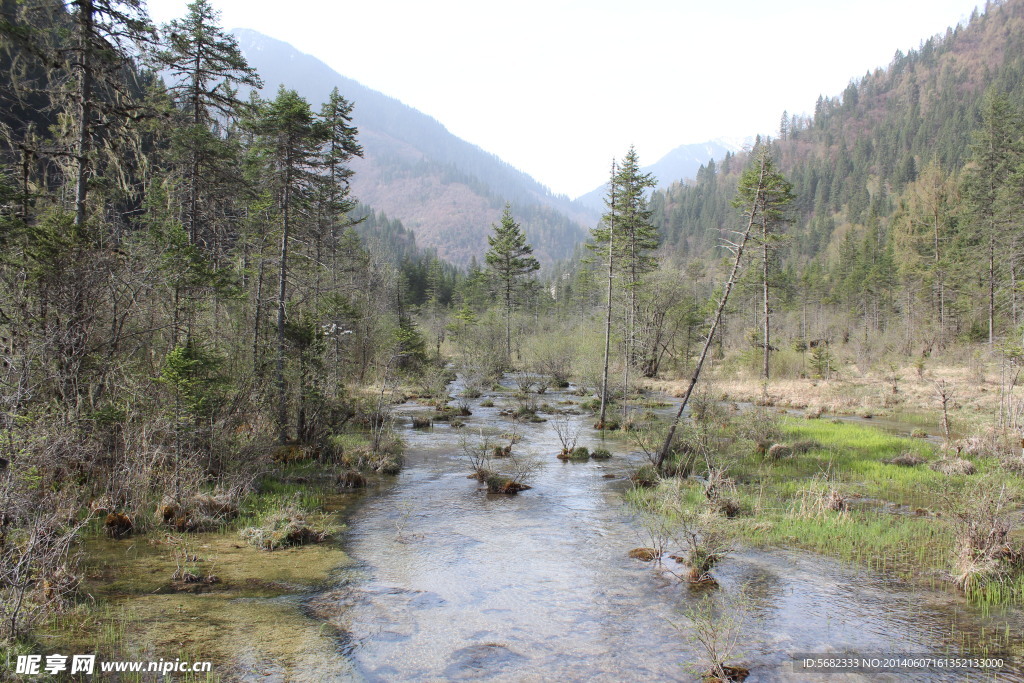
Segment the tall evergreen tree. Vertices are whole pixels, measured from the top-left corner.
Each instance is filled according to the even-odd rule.
[[[762,373],[765,379],[769,379],[769,361],[771,348],[770,325],[771,314],[770,289],[774,251],[779,240],[779,227],[787,221],[783,208],[793,201],[792,185],[777,169],[773,160],[770,145],[766,143],[759,146],[755,152],[752,166],[741,176],[734,206],[742,208],[751,207],[751,220],[757,233],[761,249],[763,313],[762,327],[763,363]]]
[[[211,209],[211,199],[222,187],[232,182],[231,164],[238,157],[226,136],[226,127],[244,111],[246,103],[237,96],[237,86],[259,88],[262,84],[254,69],[248,65],[237,44],[237,40],[218,25],[219,15],[206,0],[194,0],[189,6],[186,18],[171,21],[164,29],[168,46],[155,54],[155,63],[166,72],[170,81],[167,89],[183,122],[172,134],[172,150],[182,163],[186,188],[185,221],[191,245],[210,240],[206,227]]]
[[[506,346],[505,351],[507,359],[511,360],[511,318],[514,308],[518,304],[525,285],[529,280],[529,275],[540,268],[539,262],[532,256],[533,248],[527,243],[525,234],[512,216],[510,204],[506,204],[499,224],[492,226],[493,234],[488,236],[489,249],[486,254],[485,261],[495,287],[500,297],[505,316],[506,338]]]
[[[286,338],[286,321],[288,302],[289,264],[289,248],[297,226],[303,215],[302,208],[308,206],[318,182],[317,169],[324,137],[324,130],[315,117],[308,102],[294,91],[281,86],[275,99],[262,105],[253,124],[274,195],[280,222],[280,243],[277,266],[278,270],[275,375],[278,394],[278,408],[277,412],[280,441],[287,441],[289,427],[287,389],[285,375]]]
[[[990,350],[994,348],[1000,244],[1005,213],[1001,209],[1001,188],[1014,166],[1015,143],[1020,134],[1018,116],[1005,94],[995,91],[986,93],[982,111],[983,125],[975,134],[972,159],[964,174],[963,195],[967,203],[973,227],[973,235],[985,255],[984,268],[987,272],[987,296],[988,342]]]
[[[637,295],[644,276],[656,267],[656,262],[651,253],[659,244],[658,232],[652,223],[652,210],[648,207],[647,193],[657,185],[657,179],[650,173],[643,173],[640,168],[638,155],[632,146],[622,161],[612,180],[615,185],[616,203],[610,210],[614,212],[617,233],[616,246],[620,253],[620,268],[624,276],[624,289],[628,299],[625,324],[625,355],[627,367],[636,362],[636,327],[638,310]]]

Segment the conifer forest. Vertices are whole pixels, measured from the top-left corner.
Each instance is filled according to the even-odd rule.
[[[0,680],[500,680],[802,680],[1024,680],[1024,133],[1024,0],[998,0],[799,114],[782,113],[777,129],[699,166],[691,178],[658,179],[628,147],[606,169],[602,212],[534,188],[493,155],[374,152],[384,133],[366,128],[384,111],[335,86],[321,101],[263,78],[211,0],[193,0],[179,19],[157,26],[142,0],[0,0]]]

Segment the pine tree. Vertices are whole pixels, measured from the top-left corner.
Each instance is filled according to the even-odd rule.
[[[315,118],[308,102],[294,91],[281,86],[276,98],[261,107],[252,125],[258,137],[258,152],[262,154],[280,219],[280,246],[278,254],[277,318],[275,376],[278,393],[278,417],[279,437],[282,442],[288,441],[288,404],[284,365],[286,353],[286,318],[288,299],[289,265],[289,247],[299,220],[303,217],[302,208],[308,205],[319,182],[317,169],[325,136],[323,128]]]
[[[1002,229],[1003,216],[1000,209],[1001,187],[1014,165],[1014,149],[1019,130],[1017,114],[1004,94],[993,91],[986,94],[983,106],[983,126],[975,135],[972,162],[965,171],[963,193],[973,222],[974,232],[986,255],[987,287],[988,340],[990,350],[994,347],[999,245]]]
[[[218,25],[219,15],[206,0],[193,0],[184,19],[174,20],[163,28],[168,46],[155,54],[155,63],[168,73],[170,83],[167,89],[183,122],[172,134],[172,149],[182,164],[186,187],[185,221],[191,245],[210,240],[206,227],[211,211],[212,196],[235,179],[231,167],[237,156],[223,129],[245,111],[247,103],[238,98],[236,86],[259,88],[262,84],[255,71],[248,65],[237,44],[237,40]]]
[[[510,205],[506,204],[499,224],[492,226],[494,233],[488,236],[489,249],[485,257],[486,264],[501,301],[505,316],[506,330],[506,359],[511,360],[511,316],[530,274],[540,268],[539,262],[532,256],[533,248],[527,243],[525,234],[514,220]]]
[[[776,169],[769,144],[764,144],[755,150],[753,163],[741,176],[736,197],[733,203],[736,207],[751,207],[751,220],[757,231],[761,250],[763,308],[763,365],[762,372],[765,379],[769,379],[769,360],[771,348],[770,323],[771,316],[770,287],[774,253],[780,239],[780,226],[787,222],[783,208],[793,201],[792,184]]]

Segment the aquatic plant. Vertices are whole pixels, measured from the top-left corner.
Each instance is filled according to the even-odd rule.
[[[576,446],[569,455],[569,459],[573,461],[585,461],[590,459],[590,451],[584,446]]]

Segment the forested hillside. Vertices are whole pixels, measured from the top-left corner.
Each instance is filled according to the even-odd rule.
[[[548,678],[678,679],[686,657],[701,680],[742,680],[748,673],[720,643],[753,633],[761,675],[794,671],[789,652],[908,645],[912,651],[1003,656],[1018,675],[1024,595],[1022,333],[1024,318],[1024,0],[1001,2],[818,103],[812,116],[783,116],[778,135],[699,167],[694,180],[664,188],[632,147],[614,162],[588,234],[580,225],[590,214],[414,110],[341,77],[319,61],[259,34],[226,32],[210,0],[192,0],[184,16],[157,28],[140,0],[0,0],[0,667],[0,678],[63,670],[68,654],[112,663],[160,659],[161,673],[208,673],[206,680]],[[720,586],[713,574],[742,546],[743,556]],[[903,439],[841,420],[882,420]],[[747,574],[779,590],[747,592],[738,580]],[[850,576],[871,590],[837,595]]]
[[[796,198],[776,251],[778,295],[782,306],[832,310],[843,315],[813,330],[793,329],[792,336],[848,336],[902,329],[904,350],[926,351],[958,339],[993,340],[1013,338],[1021,321],[1019,212],[1014,209],[1022,195],[1018,169],[1021,163],[1022,107],[1024,103],[1024,2],[990,3],[984,14],[974,13],[969,23],[927,40],[908,54],[897,52],[891,64],[854,80],[841,96],[819,98],[813,116],[783,116],[778,134],[769,144],[780,168],[793,183]],[[667,246],[688,258],[713,255],[721,241],[720,227],[729,224],[738,177],[749,157],[742,152],[703,167],[692,184],[678,184],[653,196],[651,205]]]
[[[156,31],[140,2],[23,3],[6,0],[0,16],[3,165],[0,175],[0,381],[3,409],[0,419],[0,642],[15,638],[76,592],[72,547],[87,524],[98,524],[117,537],[154,526],[181,531],[208,529],[238,514],[238,503],[257,489],[259,473],[297,459],[332,463],[367,472],[397,472],[402,448],[383,415],[399,373],[416,373],[425,361],[424,340],[412,322],[413,305],[427,296],[447,300],[455,271],[421,250],[401,224],[356,204],[350,185],[352,161],[363,154],[351,101],[335,89],[317,106],[283,85],[265,99],[238,94],[262,84],[207,0],[190,3],[187,15]],[[384,387],[373,396],[364,391],[374,381]]]

